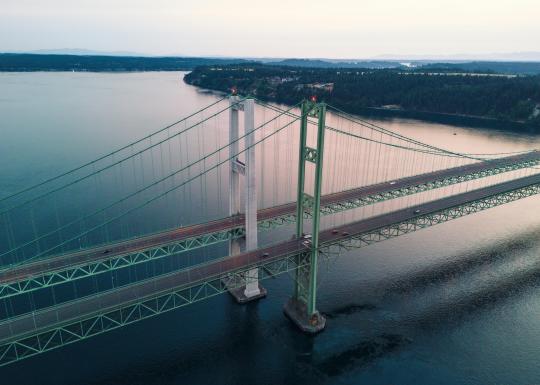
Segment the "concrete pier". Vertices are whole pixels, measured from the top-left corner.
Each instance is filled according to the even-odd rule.
[[[317,312],[310,316],[308,316],[307,310],[307,306],[305,303],[294,298],[290,298],[288,302],[284,306],[284,313],[299,329],[308,334],[315,334],[320,332],[326,327],[326,318],[317,311]]]

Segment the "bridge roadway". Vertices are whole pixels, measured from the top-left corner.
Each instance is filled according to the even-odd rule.
[[[140,282],[96,295],[6,320],[0,323],[0,343],[4,344],[22,336],[43,332],[58,325],[81,321],[106,309],[113,309],[147,297],[151,298],[161,293],[184,287],[188,288],[202,281],[223,278],[228,274],[277,260],[308,251],[308,247],[302,244],[302,240],[294,239],[278,244],[214,261],[209,263]],[[371,232],[384,227],[448,209],[508,192],[534,186],[540,185],[540,173],[511,181],[471,191],[404,209],[370,218],[320,232],[321,247],[338,243],[349,237]]]
[[[205,223],[188,226],[139,238],[75,252],[53,257],[49,257],[10,268],[0,272],[0,284],[9,284],[45,274],[49,272],[60,271],[72,268],[76,266],[111,258],[117,255],[124,255],[183,240],[202,236],[222,231],[231,230],[243,227],[244,219],[243,214]],[[394,181],[377,184],[326,195],[321,198],[321,204],[322,208],[343,202],[347,202],[389,192],[469,174],[477,173],[523,162],[540,160],[540,151],[533,151],[528,153],[511,156],[490,161],[476,163],[399,179]],[[294,215],[296,211],[296,202],[290,203],[258,211],[258,222],[289,215]]]

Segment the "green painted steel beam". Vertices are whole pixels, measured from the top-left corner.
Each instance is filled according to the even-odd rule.
[[[310,106],[304,101],[301,106],[300,136],[299,141],[299,162],[298,173],[297,190],[296,211],[296,215],[286,215],[285,220],[292,217],[296,223],[296,236],[299,237],[303,234],[304,205],[305,173],[305,163],[307,147],[306,148],[307,132],[307,119]],[[271,226],[264,226],[271,228],[274,223],[273,221],[266,222]],[[277,221],[276,224],[279,225],[280,221],[277,217]]]
[[[316,312],[317,284],[318,272],[319,239],[321,208],[321,199],[323,168],[323,161],[324,149],[326,106],[323,102],[317,105],[317,148],[312,153],[311,159],[307,158],[306,160],[315,163],[315,180],[313,206],[312,211],[313,215],[312,222],[311,257],[310,265],[308,289],[307,314],[308,317],[314,317],[312,322],[317,322]]]
[[[206,234],[201,236],[189,238],[150,249],[119,255],[111,256],[110,258],[102,259],[83,264],[77,265],[60,270],[48,272],[17,281],[5,283],[0,285],[0,298],[4,298],[45,288],[107,272],[173,255],[242,237],[245,235],[243,228],[234,228],[218,232]]]
[[[182,240],[135,252],[111,256],[97,260],[64,267],[33,276],[24,276],[17,280],[0,283],[0,299],[34,291],[93,276],[99,274],[143,263],[231,240],[243,237],[245,232],[244,227],[237,227]],[[353,198],[326,204],[321,204],[321,215],[329,215],[393,199],[487,177],[538,165],[540,162],[540,158],[495,166],[491,168],[458,176],[436,179],[427,183],[411,185],[403,188],[392,189],[390,185],[388,190],[359,198]],[[277,227],[296,223],[296,213],[292,212],[279,216],[259,221],[258,226],[261,231],[273,229]],[[303,212],[303,219],[312,218],[308,209]]]
[[[98,311],[75,320],[67,321],[37,332],[13,337],[0,343],[0,366],[8,364],[113,330],[223,293],[232,288],[244,285],[244,273],[255,266],[249,265],[195,283],[191,285],[172,288],[153,295]],[[320,247],[321,255],[336,255],[343,251],[366,246],[465,216],[531,196],[540,193],[540,183],[527,186],[496,194],[480,199],[413,217],[404,221],[389,224],[368,232],[348,235],[342,239],[321,243]],[[307,268],[310,264],[311,250],[306,249],[304,253],[295,252],[258,263],[260,279],[270,278],[283,273]]]
[[[316,103],[304,100],[302,106],[299,147],[299,163],[296,210],[296,237],[301,238],[303,234],[304,222],[304,217],[312,217],[312,227],[310,243],[310,265],[304,269],[298,269],[295,274],[295,284],[292,300],[303,309],[305,308],[306,318],[315,317],[313,323],[318,320],[316,313],[316,300],[317,286],[319,226],[320,226],[321,204],[322,175],[323,163],[326,105],[322,103]],[[317,117],[317,138],[316,148],[307,147],[308,116]],[[305,188],[306,161],[314,164],[314,177],[313,196],[306,193]]]
[[[513,164],[507,164],[502,166],[462,175],[438,179],[425,183],[413,185],[397,189],[392,189],[360,198],[347,200],[340,202],[331,203],[323,206],[321,210],[324,215],[329,215],[348,210],[354,209],[373,204],[397,198],[413,195],[419,193],[479,179],[534,166],[540,164],[540,159],[535,159]]]
[[[506,192],[452,207],[416,216],[410,219],[381,227],[372,231],[357,234],[353,234],[336,241],[332,241],[321,245],[320,250],[327,256],[337,255],[343,251],[347,251],[363,247],[386,240],[410,233],[439,224],[502,205],[535,195],[540,194],[540,184],[536,184]]]
[[[103,309],[80,319],[62,323],[34,334],[23,335],[0,345],[0,366],[4,366],[18,361],[111,331],[127,325],[207,299],[245,285],[245,274],[253,266],[245,266],[233,272],[229,272],[195,284],[171,289],[152,296],[140,299],[107,309]],[[284,273],[297,270],[305,265],[309,264],[309,251],[303,254],[293,254],[259,264],[259,280],[271,278]]]

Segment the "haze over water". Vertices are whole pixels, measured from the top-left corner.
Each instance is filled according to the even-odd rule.
[[[255,384],[359,384],[532,384],[540,382],[540,263],[539,197],[532,197],[345,254],[320,272],[319,309],[329,317],[326,330],[315,338],[299,334],[282,314],[282,307],[292,291],[292,281],[287,275],[263,283],[270,293],[265,300],[241,307],[224,295],[57,350],[0,369],[0,376],[15,384]],[[0,73],[0,165],[0,192],[2,196],[104,154],[217,100],[215,96],[182,83],[183,72],[116,74],[74,73]],[[456,151],[471,152],[516,151],[540,147],[540,138],[492,130],[455,127],[409,120],[394,119],[377,121],[380,125],[416,139]]]

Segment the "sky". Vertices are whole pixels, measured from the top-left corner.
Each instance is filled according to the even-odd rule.
[[[126,51],[157,55],[223,56],[247,57],[370,58],[385,55],[401,56],[416,55],[448,55],[540,51],[540,0],[455,0],[451,1],[431,0],[310,0],[250,0],[194,0],[0,0],[0,51],[27,51],[43,49],[77,48],[106,51]]]

